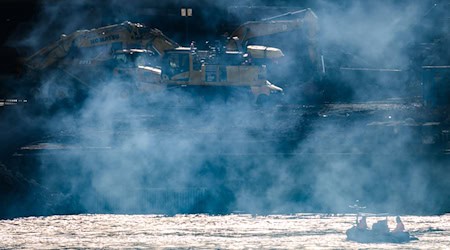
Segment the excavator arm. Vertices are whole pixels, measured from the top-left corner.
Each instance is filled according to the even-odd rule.
[[[310,43],[315,43],[318,29],[318,19],[314,12],[310,9],[306,9],[293,12],[291,12],[259,21],[253,21],[247,22],[241,25],[235,30],[231,34],[226,47],[230,51],[242,51],[246,46],[249,40],[253,38],[267,36],[285,32],[289,32],[302,29],[305,30],[306,37]],[[295,19],[283,20],[278,20],[281,18],[285,18],[287,17],[291,18],[295,16]]]
[[[117,50],[132,49],[151,49],[155,51],[162,57],[166,51],[180,46],[163,34],[160,30],[149,28],[141,24],[128,22],[120,24],[112,25],[90,30],[80,30],[68,35],[62,35],[59,40],[41,49],[26,59],[25,64],[32,69],[38,70],[42,70],[69,58],[71,54],[72,56],[79,59],[85,56],[101,61],[105,61],[111,59]]]
[[[302,29],[306,43],[306,48],[308,51],[308,55],[312,63],[318,63],[317,43],[318,25],[318,17],[310,8],[306,9],[287,13],[258,21],[253,21],[247,22],[241,25],[231,34],[226,47],[228,51],[242,51],[252,53],[255,46],[247,46],[250,39],[260,37],[273,35],[281,33],[297,31]],[[264,51],[255,54],[255,55],[262,54],[264,55],[259,58],[266,58],[266,51],[275,50],[275,48],[265,47]],[[282,56],[282,52],[278,53],[275,52],[273,58],[275,58],[279,55]],[[296,41],[290,41],[293,43]]]

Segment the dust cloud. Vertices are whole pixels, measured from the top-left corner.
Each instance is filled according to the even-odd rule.
[[[48,141],[64,147],[60,153],[41,154],[38,159],[40,174],[38,178],[42,185],[73,197],[82,212],[140,213],[155,212],[167,213],[190,212],[228,213],[241,210],[252,213],[314,211],[343,212],[358,199],[376,212],[426,212],[439,210],[444,200],[434,193],[428,170],[431,164],[440,165],[438,160],[420,158],[416,153],[417,139],[421,136],[407,126],[383,127],[376,122],[395,122],[406,124],[415,110],[371,110],[365,113],[342,109],[337,111],[306,106],[302,109],[285,109],[275,104],[268,107],[255,107],[254,103],[241,101],[198,104],[203,96],[185,92],[164,94],[150,104],[139,98],[121,99],[121,83],[116,80],[96,83],[97,87],[87,95],[84,101],[56,111],[52,116],[36,117],[49,136]],[[320,25],[319,50],[330,67],[387,68],[406,69],[409,58],[402,48],[417,35],[408,29],[428,5],[428,1],[346,1],[344,5],[330,1],[319,1],[309,6],[317,13]],[[34,51],[57,39],[59,35],[129,20],[135,22],[129,13],[142,5],[129,3],[121,9],[116,7],[120,1],[96,3],[81,1],[67,5],[62,1],[44,5],[31,30],[20,42]],[[353,76],[344,83],[351,92],[350,101],[367,99],[378,100],[399,94],[399,89],[391,86],[390,77],[376,75],[371,79],[379,84],[378,88],[366,88],[364,76]],[[299,71],[292,67],[277,66],[275,76],[296,75]],[[48,75],[42,85],[58,84],[61,79],[59,75]],[[216,1],[210,9],[225,11],[229,6],[226,1]],[[301,50],[292,46],[294,38],[277,41],[277,46]],[[336,63],[346,55],[351,55],[351,61]],[[200,13],[211,19],[213,15],[204,8]],[[261,5],[265,2],[245,1],[249,5]],[[296,89],[285,81],[287,91]],[[294,60],[289,51],[285,51],[288,60]],[[295,3],[286,1],[286,6],[295,7]],[[310,81],[300,77],[299,83]],[[175,1],[167,6],[177,6]]]

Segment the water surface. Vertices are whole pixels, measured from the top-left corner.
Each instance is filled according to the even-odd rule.
[[[132,248],[173,249],[315,249],[327,249],[360,248],[371,249],[446,249],[450,244],[450,214],[439,216],[406,216],[402,217],[407,230],[420,240],[401,244],[384,243],[372,244],[363,244],[346,241],[345,231],[353,225],[355,217],[350,215],[304,214],[282,215],[260,215],[236,214],[220,216],[214,216],[201,214],[168,216],[158,215],[126,215],[98,214],[94,215],[71,215],[21,218],[0,221],[0,248],[23,249],[99,248],[117,249]],[[388,219],[390,228],[396,226],[393,217]],[[371,225],[378,218],[368,218],[368,224]]]

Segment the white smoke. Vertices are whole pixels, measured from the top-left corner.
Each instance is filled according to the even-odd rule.
[[[398,110],[376,110],[365,107],[360,110],[342,107],[336,112],[328,107],[315,107],[299,106],[292,108],[274,106],[262,109],[241,102],[200,106],[176,106],[180,97],[168,94],[157,101],[157,105],[124,100],[117,97],[121,90],[114,87],[119,85],[115,81],[106,83],[104,88],[92,92],[77,111],[61,111],[46,120],[44,126],[56,142],[68,146],[67,151],[41,156],[42,184],[52,189],[78,197],[80,205],[87,212],[140,212],[157,211],[166,213],[203,211],[212,212],[230,212],[237,210],[252,212],[347,211],[348,205],[358,198],[378,211],[402,211],[403,204],[420,204],[426,200],[433,189],[421,169],[426,169],[428,163],[416,156],[410,146],[416,147],[419,143],[413,128],[406,126],[375,126],[392,120],[387,115],[392,115],[396,122],[403,122],[409,117],[393,114]],[[409,59],[400,48],[415,35],[404,31],[416,18],[424,7],[422,2],[403,3],[379,2],[362,3],[358,1],[344,7],[329,1],[316,2],[321,26],[321,44],[324,48],[336,43],[378,67],[402,67]],[[56,34],[69,33],[82,28],[93,28],[122,18],[133,21],[126,13],[140,5],[127,5],[124,10],[118,12],[115,1],[110,4],[97,5],[85,2],[71,5],[69,10],[64,4],[57,3],[44,7],[34,30],[22,42],[36,49],[57,38]],[[112,11],[108,17],[92,16],[96,9],[102,7]],[[432,210],[442,202],[437,198],[421,208]],[[359,83],[351,86],[356,93],[365,93],[364,88]],[[226,2],[215,3],[215,8],[227,8]],[[370,98],[383,93],[371,92]],[[415,207],[404,210],[415,212]],[[164,208],[165,202],[173,205]],[[207,16],[214,16],[205,10]]]

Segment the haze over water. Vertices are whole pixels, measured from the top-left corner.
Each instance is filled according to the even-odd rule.
[[[20,218],[0,221],[0,249],[60,249],[64,248],[147,249],[350,249],[447,249],[450,244],[450,214],[439,216],[402,216],[403,220],[407,230],[420,240],[402,244],[383,243],[375,244],[363,244],[347,241],[345,231],[354,224],[355,217],[351,215],[305,214],[281,215],[265,215],[233,214],[221,216],[214,216],[201,214],[168,216],[160,215],[124,215],[101,214],[97,215],[73,215]],[[389,227],[394,228],[394,217],[389,217]],[[367,224],[372,225],[378,218],[369,218]]]

